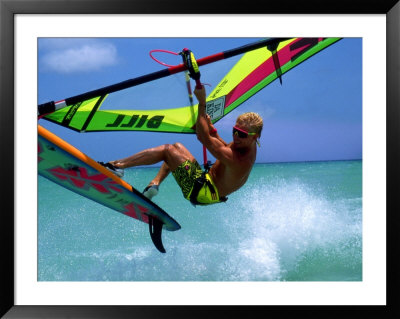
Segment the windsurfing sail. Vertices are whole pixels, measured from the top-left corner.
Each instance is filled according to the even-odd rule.
[[[282,81],[282,75],[322,50],[340,40],[340,38],[271,38],[197,60],[199,66],[211,63],[237,55],[244,54],[241,58],[214,88],[207,98],[207,112],[210,116],[213,123],[215,123],[255,94],[278,78]],[[180,133],[195,133],[194,127],[197,116],[197,105],[191,105],[169,109],[133,110],[119,109],[117,105],[110,109],[100,108],[111,93],[144,83],[186,70],[183,64],[137,78],[83,94],[58,102],[50,102],[38,106],[39,114],[53,112],[42,117],[47,120],[80,132],[113,131],[146,131]]]

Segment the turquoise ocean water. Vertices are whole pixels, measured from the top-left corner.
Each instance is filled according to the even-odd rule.
[[[148,231],[148,225],[137,221],[84,198],[49,181],[42,177],[38,176],[38,281],[362,281],[362,161],[333,161],[327,162],[255,164],[247,183],[242,189],[230,195],[227,203],[204,207],[194,207],[184,199],[172,175],[165,180],[155,201],[180,223],[183,228],[175,232],[163,231],[163,240],[167,253],[162,255],[153,246]],[[133,168],[126,170],[124,179],[141,191],[157,172],[157,168]]]

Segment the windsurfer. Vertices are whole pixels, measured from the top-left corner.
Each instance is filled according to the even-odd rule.
[[[112,161],[107,163],[117,169],[123,169],[135,166],[152,164],[163,162],[157,175],[142,192],[150,199],[158,193],[158,187],[171,171],[181,189],[184,197],[196,205],[207,205],[225,201],[227,196],[242,187],[247,180],[256,159],[257,147],[263,126],[262,118],[257,113],[249,112],[239,116],[233,129],[233,141],[228,144],[219,136],[205,110],[206,102],[206,93],[204,87],[196,89],[194,93],[199,103],[198,108],[198,115],[196,123],[196,134],[198,139],[217,160],[209,170],[203,171],[193,155],[181,143],[167,144],[145,150],[123,159]]]

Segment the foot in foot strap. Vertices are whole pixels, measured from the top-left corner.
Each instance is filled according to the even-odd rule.
[[[124,176],[124,170],[116,167],[110,163],[98,162],[99,164],[103,166],[116,175],[121,178]]]
[[[154,184],[147,186],[143,191],[143,195],[149,199],[151,200],[152,198],[158,194],[159,186]]]

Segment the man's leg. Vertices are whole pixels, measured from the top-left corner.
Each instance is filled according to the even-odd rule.
[[[171,171],[173,171],[181,164],[188,160],[195,161],[195,159],[191,153],[180,143],[176,143],[172,145],[168,144],[159,146],[154,148],[147,149],[131,156],[123,159],[110,162],[114,166],[122,169],[135,166],[144,165],[149,165],[164,161],[157,175],[144,190],[143,194],[151,200],[158,192],[158,187]]]
[[[147,198],[151,199],[156,195],[158,194],[158,188],[162,181],[167,177],[170,172],[170,170],[168,166],[164,161],[159,171],[156,176],[148,185],[143,191],[143,193]]]
[[[195,159],[192,155],[183,145],[179,143],[172,144],[174,145],[168,144],[162,145],[157,147],[144,150],[129,157],[122,159],[109,162],[113,165],[118,168],[127,168],[135,166],[146,165],[151,165],[163,161],[167,164],[169,170],[173,171],[181,164],[187,160],[193,161]]]
[[[149,187],[151,185],[160,185],[165,178],[167,177],[171,170],[169,169],[168,165],[164,162],[161,167],[155,178],[149,183]]]

